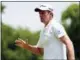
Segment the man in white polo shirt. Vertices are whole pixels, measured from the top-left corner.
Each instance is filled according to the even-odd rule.
[[[55,22],[57,21],[53,19],[53,8],[49,5],[43,4],[39,6],[40,7],[35,8],[35,11],[39,13],[41,22],[45,24],[45,26],[43,30],[41,30],[40,37],[38,42],[37,45],[33,46],[29,44],[22,40],[18,40],[14,41],[16,42],[16,45],[29,50],[33,52],[35,54],[39,54],[39,55],[43,54],[43,59],[66,59],[67,60],[68,57],[68,60],[74,60],[75,59],[74,52],[73,44],[72,43],[65,31],[65,30],[61,24],[57,22]]]

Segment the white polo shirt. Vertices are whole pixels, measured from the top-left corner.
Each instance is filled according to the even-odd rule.
[[[37,47],[44,48],[44,57],[43,55],[44,60],[47,59],[67,59],[66,50],[66,46],[58,39],[61,37],[65,35],[66,34],[65,30],[62,25],[54,20],[51,20],[46,27],[43,27],[45,28],[41,31],[39,40],[37,44]]]

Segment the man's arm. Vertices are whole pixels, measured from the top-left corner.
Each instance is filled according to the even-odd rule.
[[[59,39],[66,45],[68,57],[68,60],[75,60],[75,56],[74,52],[73,43],[72,42],[67,35],[60,37]]]
[[[22,40],[16,40],[15,42],[17,46],[22,47],[20,48],[24,48],[30,51],[35,54],[40,55],[44,54],[43,53],[43,48],[36,47],[36,46],[29,45],[29,44]]]

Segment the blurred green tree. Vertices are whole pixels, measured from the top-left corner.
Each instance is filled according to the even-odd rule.
[[[76,54],[76,58],[77,56],[80,60],[80,42],[79,44],[80,40],[80,6],[79,8],[80,5],[78,4],[73,4],[69,6],[62,14],[62,22],[64,26],[68,33],[68,34],[73,42]]]
[[[3,14],[5,6],[1,4],[1,1],[0,3],[0,14],[2,12]]]
[[[1,23],[1,36],[2,34],[1,39],[1,51],[2,49],[1,54],[1,60],[34,60],[32,59],[38,60],[38,56],[37,56],[33,54],[29,51],[18,47],[14,45],[16,44],[14,43],[16,39],[20,38],[27,41],[26,39],[28,39],[28,42],[33,45],[37,43],[39,36],[39,32],[31,32],[28,28],[24,29],[20,27],[15,29],[11,27],[11,26],[6,24],[2,22]],[[5,6],[3,4],[2,6],[0,2],[0,12],[3,13],[4,11]]]
[[[27,29],[17,28],[18,29],[13,29],[12,27],[2,23],[2,28],[1,26],[2,32],[1,30],[2,34],[2,60],[29,60],[36,59],[37,60],[38,58],[39,57],[33,54],[29,51],[18,47],[17,46],[16,47],[14,43],[17,38],[20,38],[26,41],[28,41],[25,39],[28,39],[29,44],[32,44],[33,45],[37,43],[39,36],[39,32],[35,32],[33,33]]]

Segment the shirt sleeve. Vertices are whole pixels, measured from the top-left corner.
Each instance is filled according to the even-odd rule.
[[[65,29],[64,28],[61,24],[58,24],[53,27],[54,31],[54,34],[59,38],[65,35],[66,33]]]

